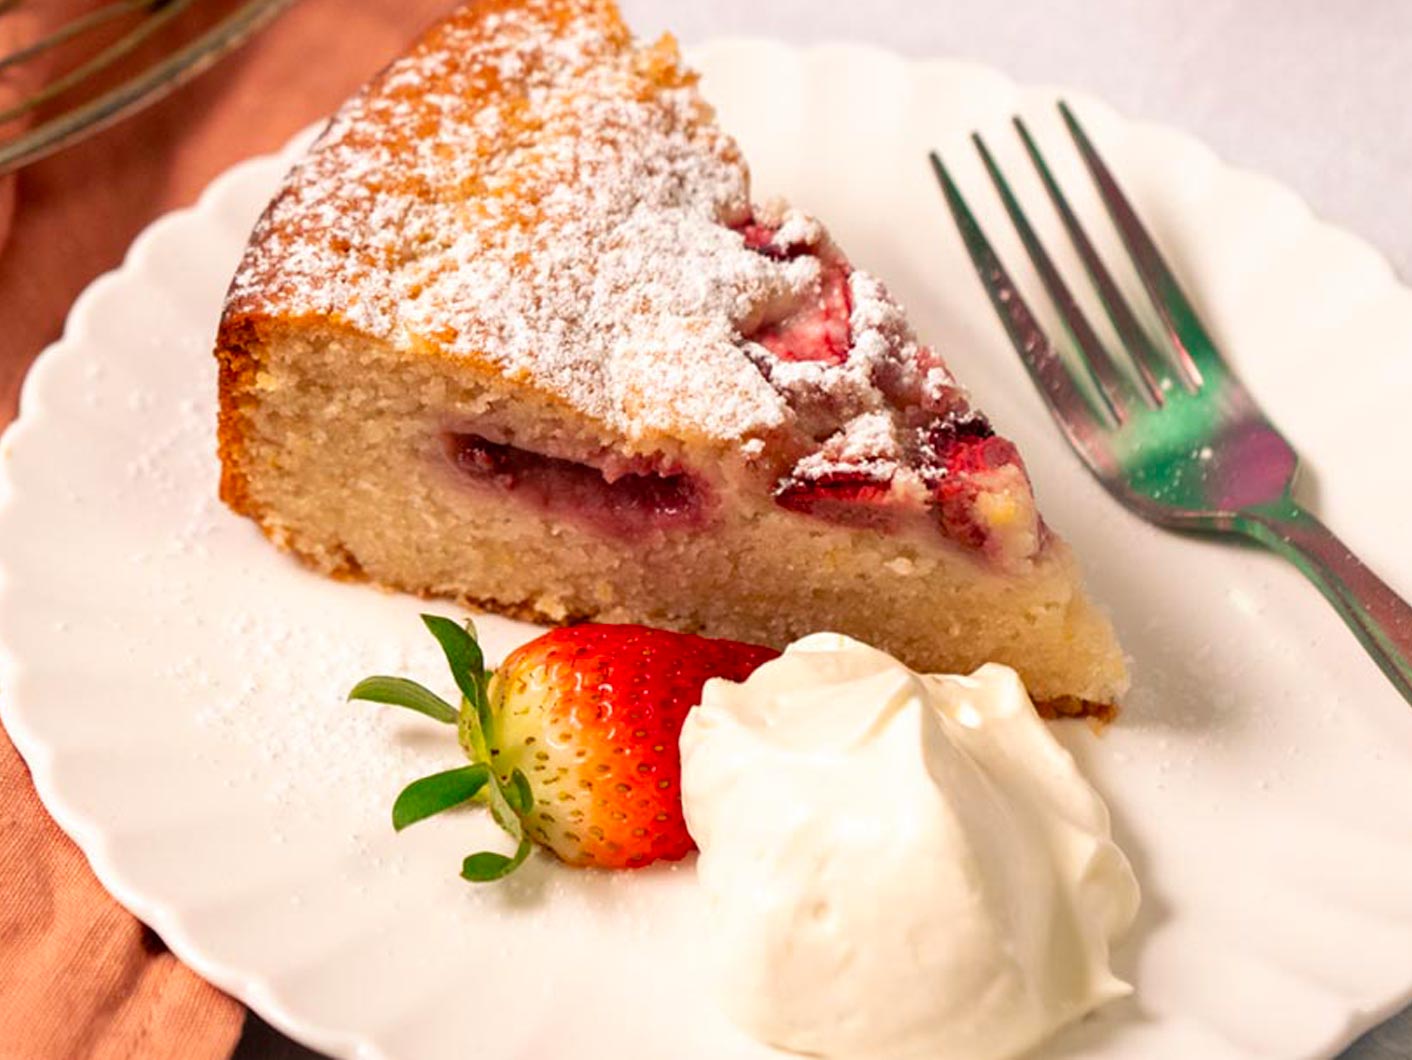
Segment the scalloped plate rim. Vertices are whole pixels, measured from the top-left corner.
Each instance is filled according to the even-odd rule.
[[[367,1038],[299,1016],[258,972],[243,970],[208,954],[187,925],[180,910],[134,885],[108,858],[108,843],[101,826],[70,802],[53,776],[55,753],[29,719],[28,709],[0,693],[0,720],[29,768],[40,800],[57,824],[81,850],[101,884],[124,908],[156,930],[171,951],[201,976],[248,1005],[270,1024],[309,1047],[336,1055],[390,1056]],[[692,65],[704,65],[706,56],[739,49],[773,50],[796,61],[809,62],[822,55],[864,56],[914,70],[921,68],[982,76],[1016,91],[1048,91],[1079,104],[1097,103],[1118,116],[1126,127],[1163,135],[1189,153],[1203,155],[1224,172],[1257,183],[1297,204],[1306,222],[1326,235],[1334,235],[1379,270],[1381,284],[1412,300],[1412,289],[1402,283],[1386,255],[1367,239],[1320,216],[1300,194],[1268,173],[1232,164],[1196,136],[1176,126],[1131,117],[1091,93],[1075,89],[1024,83],[986,62],[966,57],[913,58],[873,44],[828,40],[802,47],[767,38],[733,34],[684,48]],[[69,311],[61,336],[39,354],[21,385],[18,414],[0,437],[0,459],[45,423],[42,389],[49,370],[62,358],[82,355],[84,330],[90,328],[98,293],[141,269],[141,257],[164,231],[211,210],[219,198],[263,166],[293,163],[323,124],[322,119],[293,134],[280,149],[246,158],[218,174],[192,203],[154,219],[135,237],[119,265],[95,278],[80,294]],[[1335,1051],[1402,1009],[1412,998],[1411,980],[1403,995],[1348,1013],[1343,1033],[1314,1048]],[[0,460],[0,528],[10,523],[17,503],[8,460]],[[24,664],[0,641],[0,684],[9,688]],[[0,611],[10,604],[12,581],[0,560]]]

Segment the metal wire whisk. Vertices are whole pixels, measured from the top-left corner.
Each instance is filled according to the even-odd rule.
[[[294,0],[247,0],[193,39],[185,40],[153,61],[133,62],[140,46],[184,11],[205,0],[109,0],[55,28],[42,37],[0,57],[0,81],[53,50],[108,27],[120,29],[112,40],[77,64],[61,70],[15,102],[0,109],[0,130],[14,122],[22,131],[8,138],[0,137],[0,175],[29,164],[138,111],[200,73],[265,26]],[[126,60],[136,68],[120,82],[90,99],[83,91],[103,72]],[[0,0],[0,18],[43,5],[46,0]],[[24,129],[20,120],[39,115],[38,123]]]

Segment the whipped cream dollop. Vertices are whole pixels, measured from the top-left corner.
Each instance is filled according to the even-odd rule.
[[[1109,970],[1109,947],[1135,917],[1139,894],[1132,869],[1112,840],[1107,808],[1039,717],[1014,670],[990,663],[969,676],[918,675],[885,653],[838,634],[814,634],[797,642],[740,684],[712,679],[681,733],[683,802],[688,827],[700,848],[698,875],[710,907],[703,938],[721,1002],[738,1025],[773,1046],[824,1056],[982,1060],[1015,1056],[1066,1023],[1131,989]]]

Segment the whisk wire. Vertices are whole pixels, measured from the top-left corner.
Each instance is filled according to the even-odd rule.
[[[247,0],[202,34],[141,67],[121,83],[97,96],[46,117],[41,123],[9,140],[0,139],[0,175],[28,164],[81,139],[133,113],[200,73],[254,34],[294,1],[290,0]],[[73,19],[32,42],[0,58],[0,74],[125,17],[138,20],[120,36],[83,61],[0,111],[0,126],[45,108],[78,89],[103,71],[126,59],[198,0],[112,0]],[[0,16],[21,8],[28,0],[0,0]]]

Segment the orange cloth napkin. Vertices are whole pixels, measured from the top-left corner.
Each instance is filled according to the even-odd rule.
[[[176,93],[133,118],[10,178],[0,178],[0,427],[13,417],[22,375],[39,350],[60,336],[67,309],[85,285],[117,264],[135,235],[156,216],[191,202],[210,180],[243,157],[276,149],[294,132],[329,111],[408,42],[418,28],[450,4],[445,0],[301,0],[255,40]],[[229,1057],[240,1033],[244,1010],[177,962],[156,937],[116,904],[96,882],[81,854],[43,812],[22,761],[5,735],[0,735],[0,1057],[18,1060],[83,1057],[199,1060]],[[0,55],[5,52],[86,0],[41,0],[0,16]],[[0,110],[24,88],[11,73],[0,80]]]
[[[0,906],[0,1056],[8,1058],[142,1058],[146,1060],[226,1060],[242,1031],[242,1006],[194,975],[165,950],[158,938],[114,902],[95,881],[82,855],[44,813],[21,759],[6,736],[0,732],[0,876],[6,895]]]

